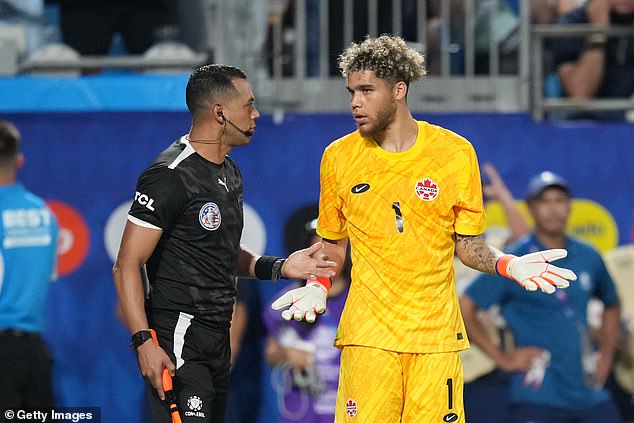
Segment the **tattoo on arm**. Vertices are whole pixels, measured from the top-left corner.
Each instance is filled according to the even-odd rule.
[[[483,235],[473,236],[468,236],[456,234],[456,251],[459,258],[464,264],[476,270],[487,273],[496,273],[495,264],[502,253],[496,249],[488,245],[485,241]]]

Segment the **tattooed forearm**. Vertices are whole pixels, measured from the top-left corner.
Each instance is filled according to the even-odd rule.
[[[495,273],[495,265],[497,260],[502,254],[500,251],[488,245],[482,236],[467,236],[456,234],[456,252],[460,260],[466,265],[481,272],[490,273]]]

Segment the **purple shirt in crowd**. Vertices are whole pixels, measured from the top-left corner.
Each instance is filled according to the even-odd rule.
[[[267,307],[263,313],[264,323],[269,333],[284,347],[294,346],[299,349],[314,351],[314,363],[315,377],[305,374],[306,388],[300,388],[294,381],[292,370],[287,366],[277,367],[272,374],[272,383],[278,398],[278,407],[281,414],[280,423],[291,423],[300,421],[304,423],[333,423],[339,375],[340,351],[333,345],[338,325],[348,293],[347,287],[342,293],[328,298],[326,312],[318,317],[315,323],[282,320],[281,312]],[[298,286],[294,285],[275,296],[276,299],[283,293]]]

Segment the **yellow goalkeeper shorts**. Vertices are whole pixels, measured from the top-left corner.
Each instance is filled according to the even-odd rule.
[[[336,406],[335,423],[374,423],[378,422],[395,423],[420,423],[465,422],[463,402],[463,373],[459,352],[413,354],[392,352],[375,348],[356,346],[346,346],[342,349],[339,386]]]

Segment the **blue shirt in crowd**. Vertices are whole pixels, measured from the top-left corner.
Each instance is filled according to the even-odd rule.
[[[45,307],[50,281],[55,274],[56,264],[56,250],[58,231],[58,226],[54,216],[43,200],[26,190],[22,184],[0,185],[0,329],[12,329],[30,332],[43,332]]]
[[[466,293],[480,309],[486,309],[495,304],[500,304],[501,312],[513,334],[515,345],[521,347],[534,346],[550,351],[550,361],[545,370],[541,383],[525,383],[525,373],[516,373],[512,375],[510,396],[511,402],[576,410],[592,407],[609,400],[609,393],[604,389],[595,389],[586,387],[582,365],[582,350],[588,327],[587,308],[589,300],[594,297],[602,301],[607,308],[618,302],[615,286],[598,252],[586,243],[567,237],[566,246],[568,257],[552,263],[557,266],[572,269],[579,279],[571,282],[569,287],[550,295],[540,291],[528,292],[517,283],[495,275],[481,275],[467,288]],[[533,234],[519,243],[509,252],[518,256],[546,249]]]

